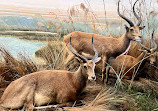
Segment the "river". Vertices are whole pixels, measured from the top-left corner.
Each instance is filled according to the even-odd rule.
[[[37,41],[33,41],[25,40],[14,37],[12,37],[0,36],[0,47],[3,47],[8,50],[11,54],[12,55],[16,58],[17,58],[19,53],[20,53],[33,58],[34,56],[34,52],[47,44],[47,42]]]

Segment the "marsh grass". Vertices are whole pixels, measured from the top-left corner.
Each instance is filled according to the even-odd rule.
[[[65,62],[64,57],[64,56],[63,52],[64,54],[65,45],[59,40],[55,41],[53,41],[48,43],[48,45],[36,51],[35,54],[36,57],[39,57],[45,60],[46,62],[46,66],[47,64],[48,69],[64,69],[64,60]]]
[[[17,79],[18,78],[23,76],[32,72],[34,72],[38,70],[38,66],[30,59],[25,56],[24,56],[20,54],[19,53],[19,58],[18,60],[13,57],[7,50],[1,47],[0,50],[0,54],[2,55],[1,59],[2,58],[0,62],[1,66],[0,64],[0,70],[1,84],[0,82],[1,86],[0,87],[4,87],[5,84],[5,86],[7,85],[12,81]]]
[[[73,107],[63,108],[69,111],[85,111],[83,110],[90,111],[103,111],[108,110],[106,111],[121,110],[126,110],[137,111],[137,108],[135,106],[134,99],[129,99],[129,96],[126,95],[122,96],[121,94],[117,93],[116,89],[114,88],[104,88],[106,87],[102,88],[98,91],[98,93],[92,95],[95,95],[92,100],[88,101],[85,102],[85,105],[78,107]],[[95,91],[97,89],[95,84],[94,86],[94,83],[92,88],[94,88],[95,86]],[[88,94],[87,93],[87,97],[89,95],[90,97],[89,98],[93,96]],[[94,90],[94,89],[90,89],[89,92],[93,92],[91,90]],[[83,102],[87,99],[81,101],[83,101]],[[88,88],[86,89],[89,89],[89,85]]]

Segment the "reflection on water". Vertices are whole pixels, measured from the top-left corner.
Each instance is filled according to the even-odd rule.
[[[13,37],[6,37],[0,36],[0,47],[4,47],[6,49],[15,57],[19,56],[18,55],[18,53],[26,54],[28,56],[32,57],[34,56],[34,52],[40,48],[46,45],[48,43],[44,42],[30,41],[28,41],[24,40]]]

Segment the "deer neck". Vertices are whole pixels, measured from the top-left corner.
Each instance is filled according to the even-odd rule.
[[[119,46],[120,52],[122,52],[120,56],[126,54],[124,53],[128,52],[129,49],[131,45],[131,40],[128,38],[126,33],[122,35],[123,36],[119,38],[119,43],[120,41]]]
[[[74,77],[75,75],[75,81],[74,81],[76,86],[77,92],[81,93],[82,91],[85,87],[87,83],[88,79],[88,75],[86,74],[87,72],[83,69],[84,68],[80,65],[79,69],[75,72]]]

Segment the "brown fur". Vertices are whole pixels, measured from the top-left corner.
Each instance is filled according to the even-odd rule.
[[[77,32],[73,32],[64,37],[64,41],[67,45],[69,43],[69,39],[72,34],[72,46],[78,53],[82,54],[82,52],[92,55],[94,55],[94,52],[92,48],[91,41],[90,41],[93,35],[94,39],[94,44],[98,52],[99,56],[102,56],[102,54],[107,54],[109,58],[110,57],[113,56],[115,57],[117,55],[113,54],[117,51],[117,53],[121,53],[125,51],[128,46],[130,40],[125,38],[119,38],[105,37],[95,34],[91,33],[87,33],[81,32],[75,31]],[[121,46],[121,45],[125,45],[126,46],[123,50]],[[68,48],[69,50],[69,46],[67,46]],[[124,42],[124,44],[121,43]],[[112,42],[113,44],[113,45],[111,44]]]
[[[69,102],[76,100],[78,95],[80,94],[85,87],[89,76],[91,76],[94,71],[92,71],[95,64],[92,65],[91,61],[87,61],[89,62],[80,65],[79,69],[75,72],[71,72],[64,70],[46,70],[32,73],[24,76],[12,82],[11,83],[6,89],[3,94],[1,98],[0,104],[2,107],[16,109],[20,108],[24,106],[26,107],[26,111],[32,111],[33,109],[33,104],[37,105],[38,106],[42,105],[46,105],[50,103],[62,103],[63,105]],[[88,67],[86,68],[86,70],[84,66]]]

